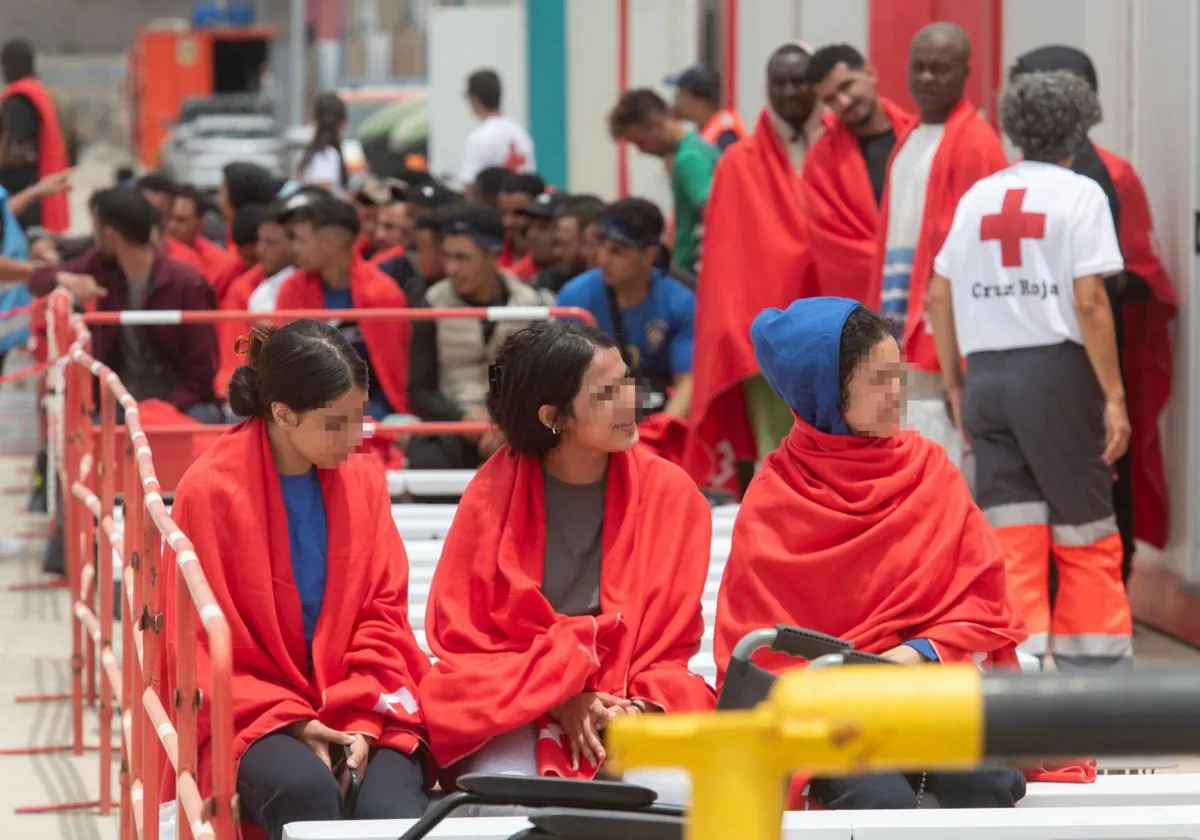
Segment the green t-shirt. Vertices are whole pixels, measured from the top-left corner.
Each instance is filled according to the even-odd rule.
[[[707,201],[715,167],[720,153],[718,149],[706,142],[693,132],[689,132],[682,139],[675,153],[672,166],[672,189],[676,228],[674,248],[674,262],[689,271],[694,271],[699,253],[699,244],[696,231],[703,221],[704,208]]]

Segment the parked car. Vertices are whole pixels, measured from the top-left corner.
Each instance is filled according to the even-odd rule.
[[[265,114],[243,113],[239,114],[202,114],[176,126],[168,136],[162,152],[163,168],[168,176],[180,183],[190,183],[203,190],[215,191],[221,182],[224,167],[231,162],[241,161],[259,164],[280,178],[287,177],[287,142],[274,118]]]

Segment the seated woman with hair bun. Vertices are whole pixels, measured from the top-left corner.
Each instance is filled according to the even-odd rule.
[[[414,637],[407,615],[408,566],[404,547],[394,524],[383,474],[366,459],[352,454],[360,442],[368,387],[366,364],[333,326],[302,319],[279,329],[260,323],[251,332],[245,361],[229,383],[232,410],[247,419],[222,436],[193,464],[180,481],[171,515],[191,541],[218,603],[230,625],[233,653],[234,753],[242,815],[278,840],[286,823],[315,820],[416,818],[427,806],[426,737],[417,700],[418,684],[430,666]],[[200,780],[211,757],[207,716],[200,716]],[[207,651],[202,640],[196,677],[203,694],[211,697]],[[164,687],[173,688],[178,641],[168,635]],[[175,564],[166,562],[167,614],[173,613]],[[354,775],[361,784],[355,797],[346,797]]]
[[[432,581],[425,632],[438,661],[420,686],[434,758],[452,777],[461,772],[501,772],[586,779],[596,777],[606,762],[602,730],[616,716],[712,709],[716,699],[702,678],[689,671],[689,659],[699,651],[703,629],[701,601],[710,555],[711,511],[692,480],[680,468],[636,447],[635,386],[614,340],[594,328],[569,323],[540,323],[511,335],[489,371],[488,410],[507,443],[484,464],[463,495]]]

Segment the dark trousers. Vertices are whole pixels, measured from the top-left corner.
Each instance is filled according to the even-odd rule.
[[[921,774],[907,775],[896,773],[886,773],[812,780],[809,795],[830,810],[914,809],[918,807],[917,793],[921,782]],[[963,772],[931,772],[927,774],[925,792],[936,797],[940,807],[957,809],[972,808],[1010,808],[1026,794],[1026,783],[1022,774],[1010,767]]]
[[[275,733],[256,741],[244,754],[238,770],[237,787],[243,817],[264,829],[272,840],[282,840],[284,826],[290,823],[310,821],[337,821],[342,819],[342,799],[337,780],[321,760],[300,741],[282,733]],[[362,820],[414,819],[424,815],[428,802],[420,760],[389,749],[376,749],[371,752],[353,818]]]

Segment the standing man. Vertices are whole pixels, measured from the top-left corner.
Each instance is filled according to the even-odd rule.
[[[722,152],[745,136],[746,132],[736,110],[720,108],[720,78],[716,71],[702,64],[695,64],[677,75],[668,77],[663,81],[668,85],[673,86],[676,92],[671,112],[677,117],[695,125],[701,138]]]
[[[536,172],[534,144],[526,129],[513,119],[501,113],[502,86],[498,74],[492,69],[482,69],[471,74],[468,78],[466,95],[473,113],[480,122],[467,138],[463,164],[459,176],[460,186],[470,193],[480,172],[489,167],[500,167],[517,172]]]
[[[920,121],[898,134],[882,202],[882,214],[871,296],[867,303],[893,322],[901,341],[901,350],[909,368],[906,379],[906,424],[944,446],[956,464],[961,461],[961,444],[949,414],[932,334],[924,303],[934,259],[949,231],[959,200],[977,181],[1007,166],[1007,158],[997,132],[979,116],[963,95],[970,70],[970,42],[963,28],[939,21],[920,30],[911,42],[908,75],[910,89],[919,111]]]
[[[7,42],[0,51],[0,66],[6,86],[0,94],[0,184],[13,196],[35,185],[43,178],[67,169],[69,163],[55,103],[48,90],[35,76],[34,52],[32,44],[24,39]],[[47,196],[30,206],[20,217],[22,227],[42,226],[55,233],[65,233],[69,228],[69,203],[66,194],[58,193]]]
[[[671,179],[676,228],[673,252],[675,262],[688,271],[694,272],[698,261],[704,212],[719,152],[671,115],[666,102],[655,92],[645,87],[625,92],[609,115],[609,129],[613,140],[629,142],[645,154],[672,159]]]
[[[872,271],[875,262],[880,216],[880,205],[887,181],[888,163],[896,143],[897,132],[908,131],[915,119],[889,100],[877,96],[875,70],[857,49],[845,43],[823,47],[813,55],[808,69],[815,96],[826,106],[825,133],[815,142],[806,160],[802,178],[806,187],[813,248],[822,256],[816,267],[820,294],[869,302],[874,286]]]
[[[1115,464],[1114,505],[1124,551],[1123,578],[1128,580],[1138,538],[1162,550],[1166,543],[1169,505],[1158,423],[1171,393],[1172,356],[1170,326],[1176,312],[1177,296],[1172,282],[1155,249],[1155,233],[1149,205],[1142,183],[1130,163],[1085,137],[1075,151],[1071,169],[1096,181],[1107,195],[1125,264],[1125,271],[1107,279],[1106,288],[1112,305],[1117,342],[1128,399],[1132,431],[1131,447]],[[1066,70],[1081,76],[1095,92],[1098,86],[1095,68],[1087,54],[1068,46],[1047,46],[1019,56],[1012,77],[1027,72]]]
[[[790,42],[773,52],[766,67],[768,104],[760,114],[753,134],[729,148],[717,165],[708,207],[709,228],[698,286],[692,427],[684,464],[698,482],[739,492],[753,475],[755,462],[776,448],[792,426],[792,412],[761,377],[749,336],[752,320],[767,307],[785,308],[795,299],[816,294],[807,207],[798,175],[808,149],[821,132],[821,119],[808,78],[810,48]]]
[[[1022,155],[1022,161],[976,183],[959,202],[951,230],[935,262],[928,302],[943,379],[962,435],[974,446],[975,498],[1005,547],[1007,589],[1030,631],[1022,650],[1040,658],[1052,649],[1056,668],[1132,667],[1132,617],[1121,577],[1122,547],[1113,508],[1112,467],[1129,445],[1130,429],[1106,280],[1125,268],[1107,198],[1094,180],[1070,170],[1073,154],[1101,113],[1094,93],[1083,79],[1068,71],[1021,74],[1006,89],[1000,108],[1000,124]],[[1060,573],[1057,600],[1050,606],[1048,555]],[[960,359],[966,357],[965,383]]]

